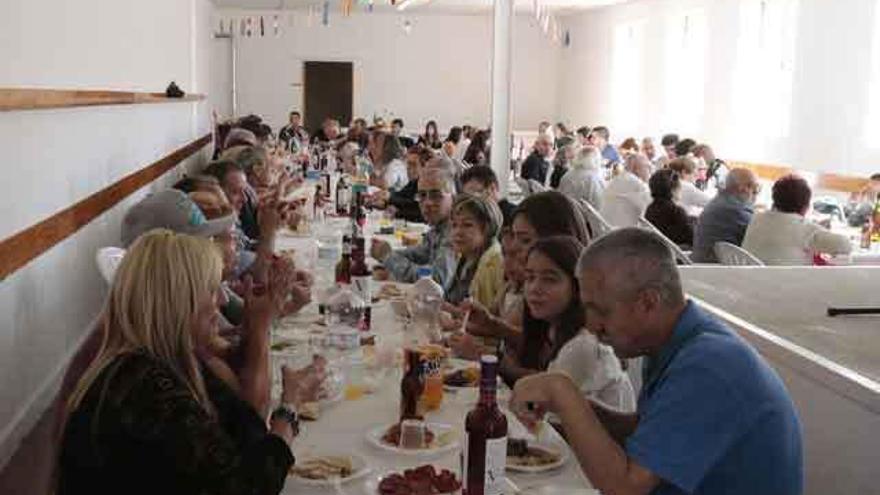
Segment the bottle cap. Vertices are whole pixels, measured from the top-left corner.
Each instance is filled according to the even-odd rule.
[[[432,268],[428,267],[419,267],[417,270],[417,278],[421,278],[432,277],[433,272]]]

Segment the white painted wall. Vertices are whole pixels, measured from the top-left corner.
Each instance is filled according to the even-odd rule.
[[[564,19],[572,34],[572,48],[562,52],[560,75],[559,113],[562,118],[575,124],[626,123],[628,115],[621,115],[613,103],[612,75],[614,66],[612,41],[615,25],[643,18],[645,23],[642,57],[628,61],[640,67],[636,97],[642,101],[630,124],[611,132],[618,142],[629,135],[658,135],[672,130],[665,125],[665,94],[668,68],[676,64],[665,56],[665,47],[671,35],[665,21],[669,15],[687,10],[705,10],[707,34],[703,104],[705,111],[694,137],[714,144],[718,153],[727,159],[789,164],[798,169],[867,174],[878,171],[880,156],[880,137],[865,139],[870,87],[880,88],[880,80],[872,83],[872,67],[880,58],[880,53],[871,54],[877,0],[849,0],[842,2],[819,0],[800,0],[793,26],[796,30],[790,127],[784,137],[771,137],[761,132],[749,132],[766,118],[766,108],[755,108],[745,112],[739,111],[735,94],[741,6],[743,0],[640,0],[627,4],[593,10]],[[760,80],[762,73],[749,75]]]
[[[0,9],[0,87],[103,88],[160,91],[173,79],[187,92],[206,92],[211,76],[208,54],[211,41],[213,4],[208,0],[3,0]],[[6,238],[132,173],[210,130],[210,107],[205,102],[83,108],[0,113],[0,149],[4,149],[4,180],[0,182],[0,239]],[[94,265],[95,249],[118,242],[120,221],[126,207],[146,192],[142,190],[0,283],[0,467],[54,395],[55,381],[100,308],[106,289]],[[177,176],[172,172],[151,187],[156,189]],[[184,166],[194,166],[205,158],[199,155]]]
[[[484,126],[490,121],[491,15],[409,15],[413,28],[408,36],[402,28],[403,18],[395,14],[356,14],[346,18],[334,13],[328,26],[322,26],[318,17],[310,26],[306,12],[292,11],[282,19],[283,34],[279,39],[271,36],[236,39],[239,65],[237,72],[239,114],[255,113],[265,116],[274,128],[284,124],[291,109],[302,107],[303,87],[291,85],[303,83],[303,61],[350,61],[354,63],[354,115],[370,119],[373,114],[401,116],[412,131],[422,130],[427,119],[435,118],[442,129],[466,123]],[[555,119],[557,79],[560,48],[542,34],[531,16],[517,16],[514,34],[513,89],[514,128],[533,129],[541,119]],[[226,20],[244,15],[260,15],[258,11],[219,10],[218,17]]]

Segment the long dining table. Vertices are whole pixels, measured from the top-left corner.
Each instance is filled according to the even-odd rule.
[[[296,368],[308,364],[316,353],[329,359],[331,373],[342,388],[354,383],[367,393],[361,395],[340,393],[322,403],[318,420],[301,423],[301,432],[292,445],[297,461],[324,455],[356,456],[366,461],[369,472],[361,478],[344,483],[340,482],[321,487],[307,484],[290,475],[283,493],[376,494],[379,479],[389,473],[428,464],[440,469],[449,469],[461,479],[460,459],[465,417],[477,401],[476,389],[454,389],[445,387],[443,402],[438,409],[427,414],[426,423],[451,426],[450,447],[432,455],[410,452],[403,453],[379,446],[368,438],[370,432],[398,422],[403,346],[413,340],[405,320],[397,315],[389,302],[380,300],[372,306],[372,329],[363,336],[373,338],[373,344],[346,350],[335,348],[329,340],[315,301],[296,314],[279,320],[274,327],[272,359],[274,397],[279,397],[281,384],[279,369],[283,364]],[[349,218],[328,217],[321,225],[314,225],[308,235],[282,233],[276,242],[278,251],[293,251],[298,263],[313,270],[316,280],[314,292],[318,294],[332,284],[332,256],[337,252],[334,246],[348,230]],[[541,428],[537,441],[557,447],[566,462],[560,467],[542,473],[521,473],[507,472],[508,486],[506,493],[532,495],[555,493],[578,494],[595,494],[565,442],[553,427]],[[506,408],[510,390],[501,385],[498,392],[499,405],[508,417],[509,437],[530,437],[525,429]],[[372,238],[382,238],[396,247],[401,247],[398,237],[377,235],[380,214],[371,212],[364,232],[368,246]],[[405,229],[425,231],[427,226],[409,225]],[[384,283],[374,282],[374,294]]]

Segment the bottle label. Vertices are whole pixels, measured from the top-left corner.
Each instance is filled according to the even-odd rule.
[[[485,451],[483,493],[485,495],[503,495],[506,485],[504,481],[506,465],[507,445],[507,436],[494,439],[487,439]],[[468,472],[470,443],[469,433],[465,432],[464,437],[464,448],[460,457],[462,478],[463,484],[467,487],[469,476]]]
[[[366,276],[351,276],[352,289],[364,302],[365,306],[370,306],[372,302],[372,291],[371,286],[372,278],[371,274]]]
[[[507,436],[500,438],[487,440],[486,450],[485,473],[484,495],[503,495],[505,486],[504,480],[506,464],[507,440]]]

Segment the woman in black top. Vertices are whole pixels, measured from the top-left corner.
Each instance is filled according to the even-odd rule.
[[[439,136],[437,124],[433,119],[426,124],[425,133],[421,136],[420,136],[417,144],[421,144],[435,150],[442,148],[442,142]]]
[[[289,445],[295,435],[295,421],[273,416],[269,430],[261,416],[209,370],[215,368],[199,357],[207,353],[205,343],[216,330],[222,261],[210,241],[159,229],[143,235],[133,244],[117,270],[103,318],[103,344],[69,398],[59,461],[57,494],[79,494],[273,494],[280,493],[293,459]],[[254,317],[271,317],[275,300],[248,290],[247,301]]]
[[[681,188],[679,175],[675,171],[668,169],[662,169],[653,174],[649,181],[649,186],[653,200],[645,212],[645,218],[649,221],[671,240],[680,246],[688,247],[693,244],[693,228],[685,209],[676,203]]]

